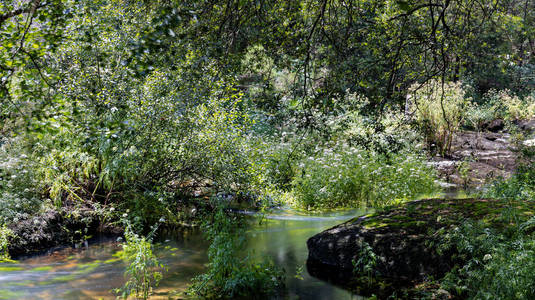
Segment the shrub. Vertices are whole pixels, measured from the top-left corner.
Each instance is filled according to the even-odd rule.
[[[425,134],[428,145],[435,147],[442,156],[449,153],[454,135],[460,128],[465,117],[465,111],[468,107],[471,99],[466,97],[461,82],[446,82],[442,84],[437,81],[431,81],[421,86],[417,83],[411,87],[411,96],[416,107],[416,120],[419,126]]]
[[[122,245],[123,249],[117,254],[128,264],[124,274],[128,279],[122,288],[117,290],[121,295],[125,299],[131,296],[144,299],[148,298],[153,287],[157,286],[162,277],[162,273],[160,271],[163,267],[153,253],[151,241],[145,237],[140,236],[132,232],[129,226],[125,232],[126,243]]]
[[[367,151],[347,146],[340,146],[335,148],[323,150],[319,155],[304,159],[300,167],[300,175],[293,180],[293,193],[297,206],[309,209],[345,207],[380,207],[394,203],[398,200],[413,198],[420,194],[433,192],[436,187],[434,182],[435,176],[431,168],[427,167],[422,157],[405,152],[390,155],[390,157],[371,151]]]
[[[528,96],[522,99],[518,96],[513,94],[508,90],[496,91],[491,89],[485,96],[487,102],[491,105],[496,117],[509,121],[530,119],[535,117],[535,100],[532,96]]]
[[[9,255],[8,248],[9,238],[12,234],[11,230],[6,227],[8,226],[3,225],[1,226],[0,227],[0,262],[7,261],[8,261],[10,257]]]
[[[490,229],[479,223],[465,223],[454,231],[446,235],[442,241],[443,245],[450,244],[457,250],[458,254],[465,262],[461,267],[455,268],[445,276],[441,283],[442,287],[463,298],[478,299],[533,299],[535,295],[535,276],[533,272],[535,265],[535,240],[530,236],[526,236],[522,233],[512,236],[506,236],[496,230]],[[519,225],[519,229],[533,224],[533,218],[524,223]]]
[[[476,130],[478,131],[482,131],[483,125],[495,119],[496,119],[495,112],[490,104],[486,103],[479,105],[475,103],[471,103],[466,111],[465,123],[464,125],[470,129]]]
[[[216,211],[212,222],[205,223],[204,228],[206,236],[211,242],[208,252],[209,262],[207,272],[194,278],[193,283],[187,292],[198,297],[213,299],[229,299],[240,298],[249,299],[253,297],[265,296],[275,291],[282,283],[282,273],[270,261],[256,262],[251,255],[243,252],[245,241],[243,225],[237,216],[228,215],[221,206]]]
[[[0,224],[14,222],[25,217],[29,214],[38,211],[42,202],[37,187],[38,185],[35,176],[35,164],[31,161],[22,148],[23,143],[18,139],[10,139],[0,146]]]

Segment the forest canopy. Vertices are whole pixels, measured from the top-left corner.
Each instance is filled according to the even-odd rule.
[[[170,226],[203,224],[209,241],[210,272],[197,278],[191,292],[206,295],[216,290],[228,297],[240,290],[270,292],[279,287],[280,272],[269,262],[258,265],[246,259],[229,258],[225,253],[239,253],[243,223],[230,218],[229,207],[261,209],[288,207],[306,212],[345,208],[382,209],[438,192],[443,184],[436,168],[440,159],[457,158],[454,172],[463,188],[469,186],[472,157],[459,159],[454,155],[456,136],[464,130],[478,135],[493,130],[507,135],[519,150],[519,161],[528,165],[509,182],[521,186],[523,195],[533,196],[528,157],[521,125],[535,118],[535,0],[307,0],[289,1],[267,0],[150,0],[0,0],[0,258],[7,258],[8,240],[27,247],[16,234],[17,226],[58,215],[79,217],[85,229],[66,233],[70,240],[84,240],[91,232],[115,226],[126,230],[125,259],[131,259],[140,251],[150,256],[144,271],[161,265],[152,257],[151,240],[140,235],[156,232],[157,224]],[[148,282],[129,281],[129,290],[148,296],[147,286],[160,280],[160,272]],[[507,198],[498,190],[488,189],[498,198]],[[230,276],[244,281],[229,285]],[[135,263],[128,270],[135,278]],[[243,282],[256,277],[249,287]],[[45,231],[33,228],[36,236]],[[226,268],[225,259],[235,267]],[[488,141],[501,140],[493,135]]]

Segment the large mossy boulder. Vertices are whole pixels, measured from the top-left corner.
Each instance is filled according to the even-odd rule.
[[[315,276],[357,290],[363,290],[357,285],[361,276],[370,277],[370,273],[363,274],[359,267],[366,250],[371,250],[375,258],[373,265],[373,276],[381,278],[383,286],[387,283],[391,286],[413,286],[431,279],[438,279],[445,275],[454,265],[462,263],[451,249],[445,251],[439,248],[444,233],[457,227],[466,220],[482,221],[491,227],[507,230],[510,222],[501,212],[512,204],[504,201],[484,199],[459,199],[453,200],[428,199],[410,202],[404,205],[385,209],[372,214],[353,219],[317,234],[307,241],[309,252],[307,266],[310,273]],[[534,214],[535,202],[520,202],[513,204],[526,219]]]

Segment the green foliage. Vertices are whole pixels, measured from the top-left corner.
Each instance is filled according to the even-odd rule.
[[[4,261],[9,260],[10,256],[9,255],[8,248],[9,242],[9,238],[12,234],[11,230],[7,228],[7,226],[6,225],[2,225],[1,227],[0,225],[0,263]]]
[[[358,276],[365,276],[371,279],[375,274],[375,267],[377,263],[377,255],[373,251],[373,250],[369,244],[364,241],[359,252],[358,259],[355,261],[353,261],[353,273]]]
[[[523,200],[530,200],[535,199],[535,165],[533,162],[534,156],[524,158],[525,161],[518,166],[515,173],[511,178],[498,180],[491,184],[484,194],[485,197],[502,199]],[[532,149],[534,147],[526,147]],[[526,149],[525,151],[530,151]]]
[[[462,184],[465,189],[469,186],[470,182],[470,160],[468,159],[464,159],[458,164],[457,169],[457,170],[462,181]]]
[[[244,230],[241,223],[237,216],[228,215],[221,206],[216,211],[211,222],[207,222],[204,226],[206,236],[211,242],[208,252],[209,259],[208,270],[205,274],[195,277],[188,293],[199,297],[211,299],[248,299],[271,294],[282,285],[282,272],[270,261],[258,262],[249,254],[242,251],[245,241]]]
[[[485,96],[485,97],[495,115],[495,118],[500,118],[508,121],[523,120],[528,120],[535,117],[535,99],[531,96],[527,96],[523,98],[513,94],[508,90],[496,91],[491,89]]]
[[[460,128],[463,123],[465,116],[465,111],[468,107],[470,102],[469,98],[465,97],[465,93],[460,82],[456,83],[452,82],[441,83],[437,81],[432,81],[422,86],[417,84],[412,86],[411,101],[413,101],[416,107],[416,119],[419,125],[426,137],[428,145],[437,149],[440,154],[444,156],[449,153],[454,135]]]
[[[535,295],[535,277],[532,271],[535,266],[535,241],[531,234],[532,230],[526,230],[534,221],[529,220],[525,223],[518,225],[525,230],[513,236],[506,236],[501,233],[486,227],[482,224],[475,224],[467,223],[445,236],[442,245],[454,245],[460,256],[465,262],[461,267],[453,269],[442,281],[442,287],[461,297],[467,296],[471,299],[532,299]]]
[[[381,207],[395,203],[400,200],[412,199],[418,195],[433,192],[435,187],[433,171],[425,165],[422,157],[406,152],[392,154],[388,157],[372,151],[367,151],[352,147],[342,145],[335,148],[323,150],[319,155],[305,159],[299,169],[300,173],[293,181],[295,201],[298,206],[309,209],[345,207]]]
[[[473,103],[466,109],[465,127],[472,130],[481,131],[484,129],[483,126],[488,123],[496,119],[496,115],[491,106],[487,101],[483,104],[479,104]]]
[[[41,202],[37,188],[38,182],[33,171],[36,164],[29,159],[21,145],[21,138],[6,140],[0,147],[0,223],[6,223],[15,222],[39,210]]]
[[[533,201],[535,197],[535,170],[532,160],[534,156],[523,156],[524,164],[521,164],[517,171],[511,178],[499,180],[492,184],[483,195],[484,197],[511,200],[511,206],[501,211],[500,218],[509,226],[505,228],[489,228],[488,224],[467,222],[442,236],[439,250],[444,251],[455,249],[456,257],[462,264],[449,272],[441,282],[442,286],[454,294],[472,299],[531,299],[535,297],[535,277],[532,271],[535,266],[535,239],[533,235],[533,226],[535,218],[526,218],[525,213],[519,212],[513,201]]]
[[[127,281],[123,287],[116,290],[124,298],[133,297],[143,299],[148,299],[153,287],[157,286],[162,277],[160,270],[164,267],[159,262],[153,251],[151,241],[146,237],[140,236],[134,233],[129,225],[125,232],[126,243],[122,245],[122,249],[118,254],[127,264],[125,274]]]
[[[529,120],[535,117],[535,99],[530,95],[522,97],[514,94],[509,90],[504,90],[498,91],[494,90],[490,90],[480,99],[479,103],[472,103],[466,112],[465,125],[469,128],[479,130],[483,129],[484,124],[496,119],[501,119],[505,121],[510,125],[515,121],[524,120]]]

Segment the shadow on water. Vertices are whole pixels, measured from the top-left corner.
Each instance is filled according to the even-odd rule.
[[[24,258],[14,263],[0,264],[0,299],[116,299],[112,290],[124,284],[123,272],[126,265],[114,255],[121,248],[114,238],[101,238],[80,249],[59,249],[48,254]],[[305,240],[319,232],[365,212],[356,210],[342,212],[307,215],[292,210],[278,210],[262,216],[247,212],[251,217],[250,227],[247,231],[248,250],[258,257],[271,257],[275,263],[286,270],[286,290],[282,299],[361,299],[349,292],[308,275],[305,264],[308,253]],[[192,278],[205,270],[208,244],[198,229],[186,229],[163,232],[161,241],[157,243],[156,253],[168,269],[153,298],[158,299],[183,299],[181,293],[187,288]]]
[[[287,292],[280,298],[287,299],[363,299],[363,298],[310,275],[307,270],[306,263],[308,252],[306,241],[312,236],[326,229],[348,220],[356,216],[365,214],[365,211],[357,210],[349,210],[344,212],[326,213],[311,215],[302,215],[294,211],[282,210],[273,212],[261,219],[257,218],[256,223],[252,224],[248,232],[248,248],[258,256],[272,258],[275,264],[285,269]]]
[[[120,250],[120,246],[115,239],[101,238],[81,249],[61,249],[42,255],[24,258],[14,263],[0,264],[0,299],[116,299],[112,291],[124,284],[123,272],[126,265],[113,254]],[[307,271],[306,262],[308,251],[306,244],[307,239],[322,231],[352,218],[367,213],[362,210],[352,210],[311,214],[306,214],[288,209],[281,209],[262,215],[248,211],[239,211],[250,216],[249,227],[247,231],[247,248],[256,256],[260,258],[268,257],[285,270],[286,276],[286,291],[276,298],[288,299],[364,299],[339,287],[311,276]],[[184,299],[183,292],[191,282],[193,277],[205,271],[208,244],[204,239],[199,229],[187,228],[163,232],[161,241],[157,243],[156,252],[160,260],[169,268],[155,293],[154,299]],[[466,193],[459,189],[452,189],[444,192],[440,197],[449,199],[465,197]]]

